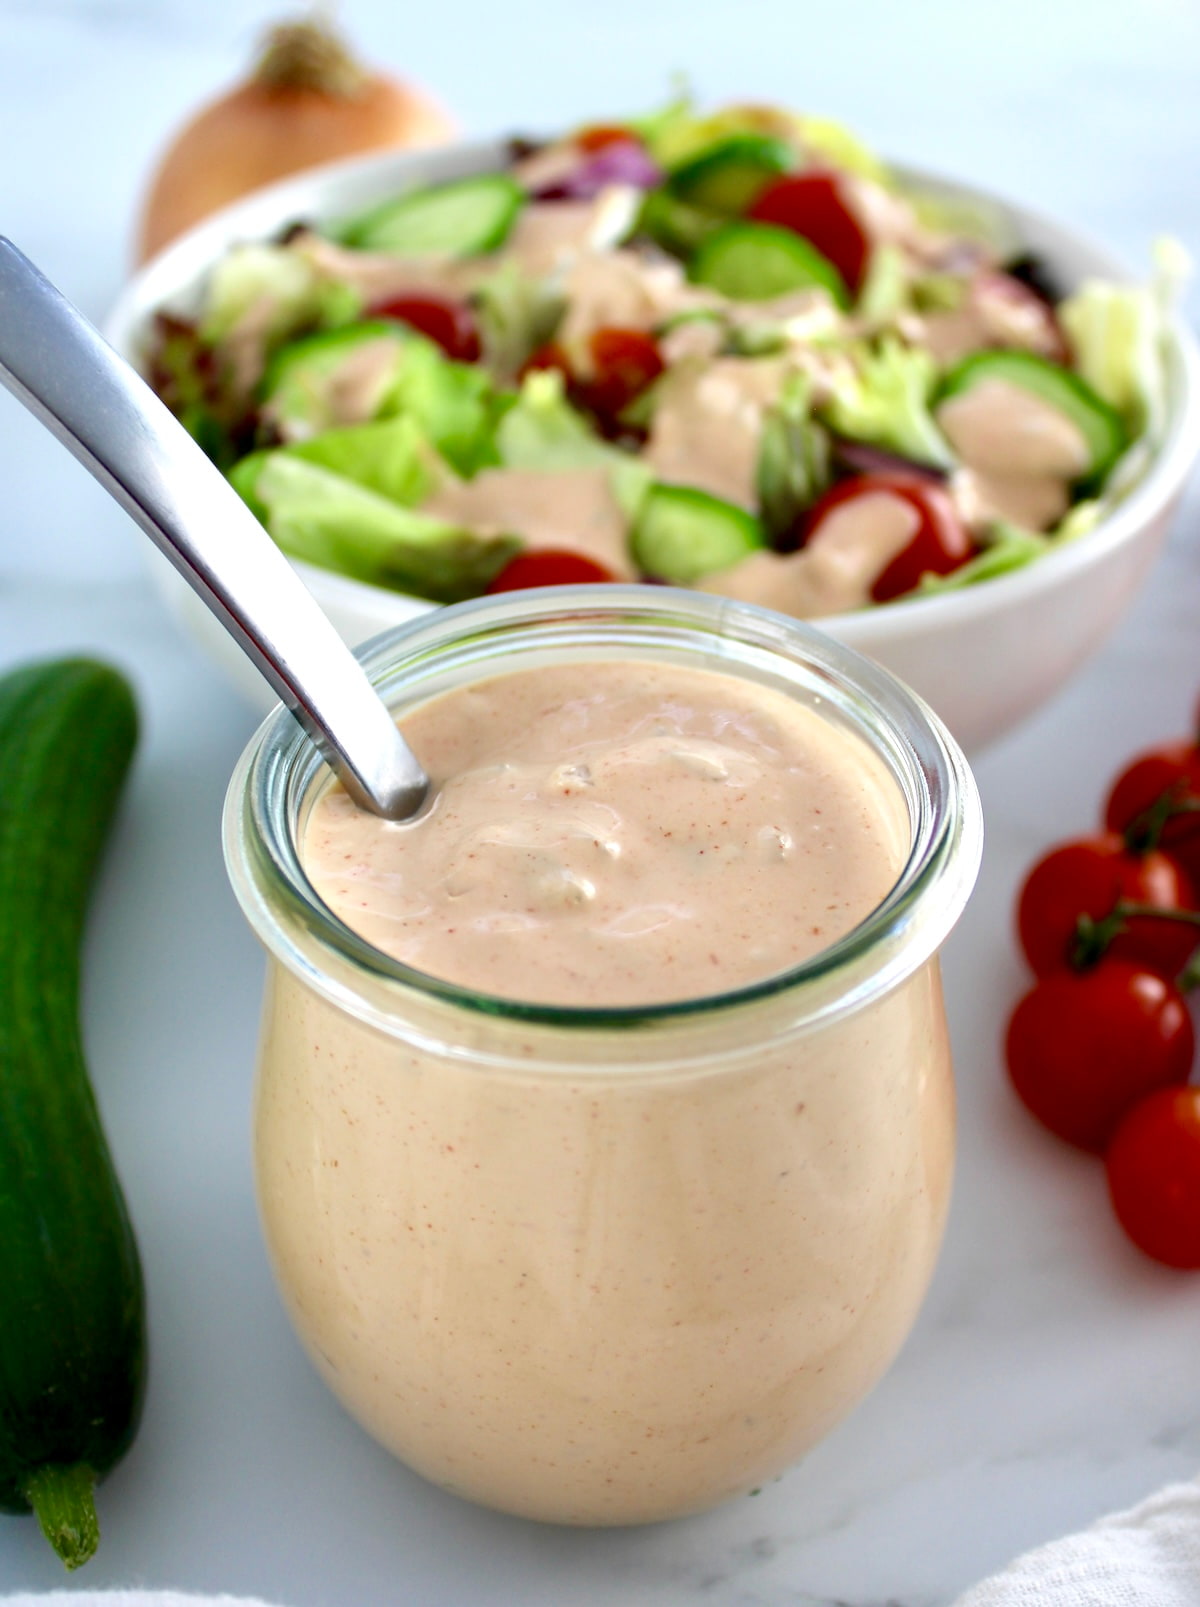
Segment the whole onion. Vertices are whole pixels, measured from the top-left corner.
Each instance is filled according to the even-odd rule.
[[[439,144],[454,134],[454,124],[438,104],[420,90],[389,75],[362,67],[326,25],[314,21],[279,25],[270,32],[262,56],[249,77],[201,109],[172,139],[153,177],[139,223],[135,255],[142,262],[203,217],[256,188],[304,168],[376,149]]]

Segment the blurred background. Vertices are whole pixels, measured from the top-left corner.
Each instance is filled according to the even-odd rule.
[[[702,102],[731,97],[773,99],[841,120],[894,160],[945,170],[1059,216],[1135,265],[1145,263],[1151,238],[1167,230],[1200,252],[1200,188],[1186,179],[1200,143],[1200,3],[1196,0],[1005,0],[817,3],[792,0],[508,0],[463,0],[406,6],[387,0],[348,0],[330,13],[364,57],[437,94],[469,134],[541,129],[653,107],[684,79]],[[245,72],[267,26],[282,14],[273,0],[0,0],[0,218],[19,243],[95,320],[104,316],[129,270],[133,221],[154,161],[183,117]],[[0,530],[5,572],[38,572],[68,545],[80,575],[111,576],[113,562],[137,568],[132,542],[79,541],[67,516],[55,530]],[[10,501],[36,506],[35,488],[64,467],[55,447],[2,398],[4,429],[18,431],[23,447],[12,455]],[[88,487],[76,507],[109,530],[121,519]]]
[[[1061,216],[1134,263],[1144,261],[1150,238],[1166,229],[1200,249],[1200,187],[1180,181],[1200,144],[1200,4],[1195,0],[1090,0],[1088,6],[1043,0],[928,0],[798,4],[793,0],[516,0],[403,6],[391,0],[351,0],[330,12],[365,57],[436,93],[469,133],[541,128],[653,106],[683,77],[702,101],[736,97],[774,99],[844,120],[874,147],[897,160],[946,170]],[[21,247],[95,319],[103,317],[129,269],[133,220],[153,162],[183,116],[245,72],[266,27],[282,14],[274,0],[0,0],[0,216]],[[6,571],[39,570],[67,541],[81,573],[110,574],[114,560],[137,567],[131,542],[118,555],[72,539],[67,518],[56,532],[0,531]],[[26,445],[10,470],[36,486],[59,460],[51,443],[2,401],[5,428],[20,431]],[[85,491],[87,512],[110,527],[120,516]],[[9,489],[17,505],[35,500],[20,483]]]

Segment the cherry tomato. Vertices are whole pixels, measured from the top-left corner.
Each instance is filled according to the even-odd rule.
[[[638,329],[609,326],[597,329],[590,337],[589,348],[593,373],[591,378],[578,387],[580,401],[603,420],[616,423],[621,412],[664,371],[665,365],[653,336]]]
[[[535,349],[520,368],[518,378],[523,380],[525,376],[531,372],[553,370],[560,372],[569,381],[571,377],[571,369],[566,353],[555,342],[548,342]]]
[[[1174,803],[1195,803],[1197,813],[1178,813],[1165,821],[1158,843],[1172,852],[1194,879],[1200,871],[1200,750],[1194,743],[1175,743],[1148,751],[1131,762],[1115,780],[1105,805],[1104,822],[1110,830],[1125,832],[1168,794]]]
[[[550,585],[610,582],[616,578],[599,563],[574,551],[543,549],[520,553],[509,562],[492,581],[486,590],[489,594]]]
[[[804,237],[838,269],[853,295],[857,295],[865,275],[870,249],[867,235],[842,193],[838,176],[830,172],[810,171],[783,177],[771,183],[756,197],[747,214],[750,218],[782,227]]]
[[[620,417],[625,408],[664,371],[665,365],[654,338],[643,330],[606,325],[594,331],[588,342],[591,378],[581,378],[574,371],[567,353],[553,341],[536,349],[521,368],[521,376],[536,370],[556,370],[564,374],[569,400],[594,415],[602,431],[607,434],[625,434],[627,430]]]
[[[1014,1088],[1025,1105],[1047,1128],[1068,1142],[1090,1151],[1103,1151],[1126,1110],[1151,1090],[1188,1081],[1194,1049],[1194,1030],[1184,997],[1175,985],[1153,972],[1126,961],[1106,958],[1087,971],[1057,971],[1044,977],[1020,1000],[1009,1021],[1005,1047],[1007,1068]]]
[[[1060,845],[1041,859],[1028,874],[1018,898],[1017,921],[1020,944],[1033,971],[1040,976],[1070,966],[1079,917],[1085,914],[1097,922],[1112,913],[1119,900],[1167,909],[1194,909],[1195,899],[1191,882],[1172,857],[1155,850],[1139,855],[1129,851],[1119,833],[1106,833]],[[1171,978],[1181,970],[1196,946],[1199,929],[1189,923],[1152,917],[1131,917],[1123,930],[1113,938],[1106,952],[1110,957],[1135,961]]]
[[[594,153],[614,145],[627,143],[634,144],[641,144],[640,138],[632,129],[619,125],[591,125],[581,130],[575,137],[575,143],[583,152]]]
[[[882,569],[871,589],[872,599],[882,603],[911,591],[925,573],[946,574],[959,567],[973,555],[971,539],[942,486],[920,475],[898,473],[865,473],[838,482],[808,511],[801,534],[801,545],[810,541],[826,517],[863,496],[885,494],[898,498],[917,513],[920,523],[910,543]]]
[[[1134,1106],[1117,1129],[1105,1158],[1110,1198],[1119,1222],[1135,1245],[1151,1258],[1177,1269],[1200,1269],[1200,1087],[1162,1088]]]
[[[429,294],[394,297],[371,308],[374,316],[403,322],[435,342],[450,358],[464,362],[476,362],[482,353],[477,326],[470,307],[461,302]]]

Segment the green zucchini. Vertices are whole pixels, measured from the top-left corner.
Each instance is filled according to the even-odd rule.
[[[804,238],[787,229],[770,224],[736,221],[726,224],[703,241],[692,260],[687,275],[692,282],[711,287],[733,300],[764,301],[806,287],[826,288],[839,308],[848,309],[851,299],[845,282],[835,265]]]
[[[69,1569],[86,1561],[99,1541],[92,1487],[118,1460],[134,1438],[144,1389],[145,1345],[143,1285],[137,1248],[84,1063],[79,1018],[80,950],[89,886],[136,743],[137,717],[132,691],[117,670],[87,659],[60,659],[25,665],[0,679],[0,1127],[0,1510],[37,1512],[47,1537]]]
[[[342,233],[343,243],[358,249],[410,257],[433,256],[465,257],[492,252],[502,246],[527,198],[521,186],[506,174],[485,174],[416,190],[388,201],[349,225]]]

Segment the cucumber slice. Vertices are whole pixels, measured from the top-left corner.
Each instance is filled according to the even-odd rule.
[[[275,421],[286,427],[317,430],[327,426],[326,405],[330,382],[351,353],[364,343],[386,339],[395,343],[398,362],[400,350],[407,343],[418,338],[396,321],[370,320],[327,331],[322,331],[289,343],[273,355],[262,381],[261,394],[263,408]]]
[[[767,544],[760,521],[743,509],[696,488],[658,483],[652,486],[645,496],[631,534],[631,553],[642,572],[673,584],[688,585],[710,573],[724,569]]]
[[[526,200],[526,193],[514,179],[504,174],[487,174],[420,189],[387,202],[347,226],[341,234],[344,243],[355,248],[409,257],[434,256],[464,257],[492,252],[503,244]]]
[[[683,203],[728,217],[743,214],[768,184],[797,166],[796,152],[785,142],[767,135],[743,133],[731,135],[702,150],[673,169],[668,175],[667,188],[672,196]]]
[[[1129,442],[1120,416],[1081,377],[1058,364],[1032,353],[1014,350],[976,352],[956,364],[944,377],[936,400],[940,403],[965,392],[984,380],[998,380],[1022,389],[1058,410],[1081,432],[1089,453],[1089,465],[1076,483],[1082,489],[1098,487]]]
[[[834,265],[805,239],[791,231],[773,225],[747,222],[732,222],[723,226],[700,246],[691,261],[688,276],[692,282],[709,286],[733,300],[762,301],[806,287],[826,288],[841,309],[849,309],[851,299],[844,280]]]
[[[685,261],[713,234],[723,226],[723,220],[712,213],[681,201],[664,187],[646,192],[636,224],[636,232],[648,237],[664,250]]]

